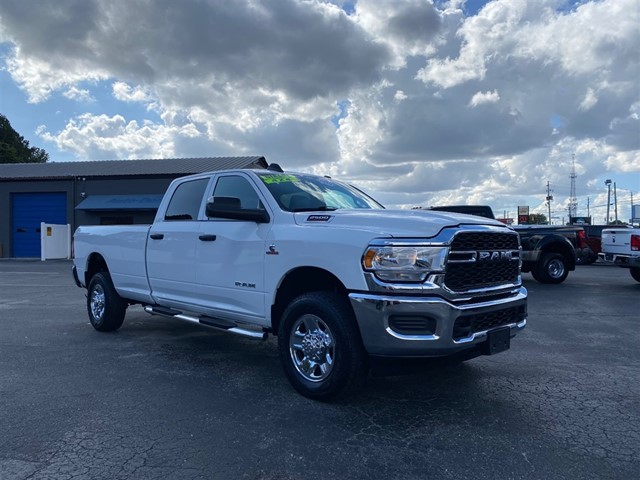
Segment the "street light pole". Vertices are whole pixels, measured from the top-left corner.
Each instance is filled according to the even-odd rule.
[[[617,193],[616,184],[615,182],[613,183],[614,187],[614,205],[615,219],[615,223],[618,224],[618,212],[617,197]]]
[[[606,220],[606,224],[609,225],[610,224],[610,220],[609,216],[610,212],[610,201],[611,185],[612,181],[610,179],[606,179],[608,180],[605,180],[605,184],[608,188],[607,207]]]

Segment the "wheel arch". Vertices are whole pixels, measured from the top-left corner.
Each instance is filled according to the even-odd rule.
[[[274,301],[271,307],[271,320],[273,333],[277,335],[282,315],[290,302],[295,298],[302,294],[314,291],[329,291],[337,293],[346,297],[347,293],[347,289],[344,285],[335,275],[328,271],[317,267],[306,266],[296,268],[290,271],[284,276],[277,289]]]
[[[92,278],[95,274],[103,271],[108,273],[109,269],[105,259],[100,253],[94,252],[87,257],[87,263],[85,272],[84,277],[85,284],[88,288],[90,282]]]
[[[562,255],[566,262],[566,268],[571,271],[575,270],[576,262],[576,253],[575,249],[568,239],[563,237],[561,238],[556,238],[541,245],[540,248],[542,254],[540,258],[546,253],[556,253]]]

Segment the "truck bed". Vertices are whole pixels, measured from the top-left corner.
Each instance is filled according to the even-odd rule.
[[[146,246],[150,225],[117,225],[113,226],[82,226],[78,228],[74,236],[74,249],[79,280],[84,283],[85,272],[89,254],[100,254],[105,261],[117,291],[123,298],[143,302],[152,302],[145,264]]]

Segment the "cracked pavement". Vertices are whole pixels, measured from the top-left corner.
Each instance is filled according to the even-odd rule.
[[[427,366],[417,374],[369,379],[362,393],[334,404],[319,403],[301,397],[288,385],[280,366],[274,339],[260,342],[146,314],[139,306],[130,308],[122,328],[117,333],[98,333],[89,325],[83,291],[74,286],[68,261],[51,262],[2,260],[0,264],[0,480],[113,479],[222,479],[273,480],[338,478],[361,479],[637,479],[640,469],[640,325],[638,314],[640,287],[625,270],[605,265],[579,266],[562,285],[542,285],[523,275],[529,292],[529,322],[524,332],[511,341],[511,350],[491,357],[481,357],[458,366]]]

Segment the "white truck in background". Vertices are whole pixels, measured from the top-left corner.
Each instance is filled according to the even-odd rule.
[[[616,227],[603,229],[601,240],[601,252],[599,256],[602,260],[610,261],[619,266],[629,269],[631,275],[636,281],[640,282],[640,228]]]
[[[296,390],[307,397],[325,400],[358,388],[374,360],[440,357],[462,361],[478,356],[498,353],[510,348],[510,338],[526,327],[527,293],[521,282],[521,249],[517,232],[494,220],[466,215],[414,210],[387,210],[357,188],[327,177],[283,172],[278,166],[263,170],[234,170],[213,172],[176,179],[168,188],[152,225],[79,227],[75,234],[74,277],[78,286],[87,289],[88,316],[96,331],[114,331],[122,326],[127,306],[140,303],[149,314],[167,316],[259,339],[277,334],[280,358],[287,377]]]

